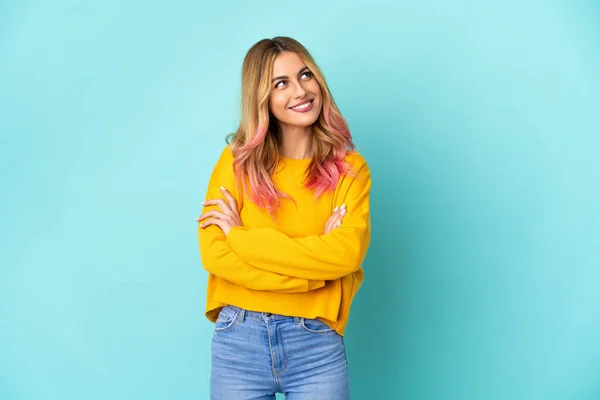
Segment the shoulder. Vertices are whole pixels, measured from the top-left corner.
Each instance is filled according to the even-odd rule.
[[[221,152],[214,166],[212,173],[212,178],[219,179],[229,181],[234,176],[234,172],[233,167],[234,157],[231,149],[229,145],[226,145]]]
[[[220,156],[219,161],[230,163],[234,162],[234,158],[232,150],[229,144],[227,144],[222,151]]]
[[[367,161],[366,160],[359,152],[355,151],[348,151],[345,157],[345,161],[347,162],[354,167],[358,169],[360,169],[364,167],[368,167]]]
[[[359,153],[355,151],[348,151],[344,159],[345,162],[349,164],[350,170],[341,176],[337,188],[338,193],[336,198],[338,203],[346,203],[350,202],[355,205],[358,202],[368,202],[370,191],[372,185],[371,174],[366,159]]]
[[[361,176],[361,175],[366,178],[370,180],[370,173],[368,164],[366,160],[359,152],[355,151],[348,151],[345,158],[345,161],[352,166],[353,172],[357,174],[357,178]],[[350,175],[353,175],[352,171]]]
[[[217,161],[214,168],[216,170],[225,170],[229,171],[233,166],[234,158],[231,147],[228,145],[226,145],[221,152]]]
[[[371,179],[371,175],[367,161],[361,154],[355,151],[348,151],[344,160],[350,165],[351,169],[341,180],[340,190],[349,192],[368,193],[372,184]]]

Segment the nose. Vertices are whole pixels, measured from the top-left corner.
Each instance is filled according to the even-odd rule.
[[[305,96],[306,95],[306,91],[304,87],[303,88],[302,83],[298,82],[296,85],[295,93],[294,93],[296,98],[301,98]]]

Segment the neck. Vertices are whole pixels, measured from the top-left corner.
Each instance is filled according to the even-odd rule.
[[[313,131],[312,126],[302,127],[291,127],[280,124],[281,141],[279,149],[280,154],[285,157],[295,159],[302,159],[311,158],[313,153],[312,144]]]

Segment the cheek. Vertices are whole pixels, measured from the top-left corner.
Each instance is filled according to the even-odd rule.
[[[277,93],[273,94],[272,94],[269,100],[269,105],[271,112],[275,115],[279,114],[284,111],[285,111],[286,106],[286,102],[283,96],[279,95]]]
[[[323,98],[321,90],[319,85],[317,83],[316,86],[313,92],[314,93],[316,98],[318,98],[318,103],[319,103],[318,107],[319,109],[322,108],[323,102]]]
[[[314,95],[316,97],[318,97],[320,103],[322,103],[322,94],[321,89],[318,83],[316,82],[315,81],[313,86],[312,84],[310,90]]]
[[[321,89],[319,84],[317,80],[316,79],[312,79],[309,83],[309,87],[308,88],[313,94],[317,95],[321,95]]]

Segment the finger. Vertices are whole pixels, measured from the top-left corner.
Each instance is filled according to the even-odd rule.
[[[344,203],[340,208],[339,213],[339,219],[341,220],[345,216],[347,212],[347,209]]]
[[[331,215],[329,219],[327,220],[325,229],[326,233],[334,229],[335,225],[339,219],[339,215],[338,212],[335,212],[335,213]]]
[[[325,225],[324,233],[327,234],[331,229],[332,222],[332,218],[330,217],[327,221]]]
[[[227,199],[232,211],[237,211],[237,203],[235,199],[229,192],[225,187],[221,186],[221,190]]]
[[[338,206],[335,207],[332,213],[332,217],[334,215],[338,215],[342,213],[346,214],[346,206],[347,205],[343,204],[342,205],[338,207]]]
[[[336,206],[333,211],[331,215],[326,222],[324,231],[325,233],[326,234],[332,230],[335,224],[339,217],[339,208],[340,207]]]
[[[333,217],[332,226],[332,230],[341,225],[343,219],[347,212],[345,205],[342,205],[342,207],[338,209],[338,211],[331,217]]]
[[[330,218],[333,220],[337,220],[341,219],[345,215],[347,211],[345,207],[345,205],[341,206],[343,207],[336,207]]]
[[[223,199],[210,199],[212,200],[208,200],[203,203],[204,206],[215,205],[219,206],[223,212],[227,214],[231,214],[232,210],[227,202]]]
[[[223,219],[225,216],[225,214],[220,211],[216,210],[211,210],[201,215],[197,220],[199,222],[208,218],[213,217],[211,218]]]
[[[347,210],[346,206],[347,205],[343,204],[339,207],[336,207],[332,216],[334,216],[337,218],[339,218],[346,214]]]
[[[205,228],[211,225],[213,225],[217,226],[222,229],[224,228],[222,227],[223,221],[215,218],[214,218],[207,221],[206,221],[200,225],[200,228]]]
[[[333,221],[326,226],[325,235],[341,225],[341,220],[335,220],[337,221]]]

